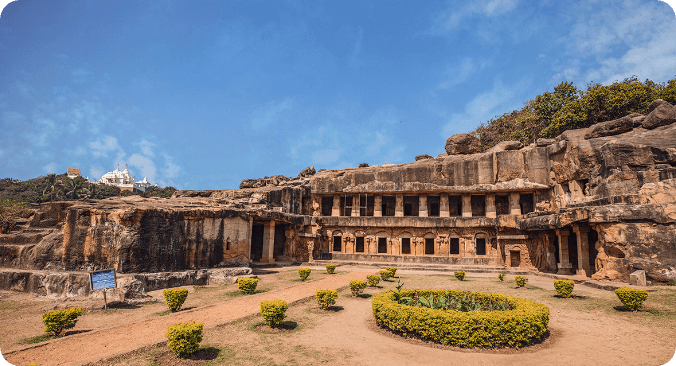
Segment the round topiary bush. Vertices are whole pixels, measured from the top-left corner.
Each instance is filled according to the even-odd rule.
[[[624,308],[631,311],[642,310],[644,301],[648,298],[648,291],[635,289],[626,286],[616,289],[615,292],[622,303]]]
[[[464,347],[489,347],[508,346],[517,348],[540,338],[547,331],[550,311],[548,307],[527,299],[498,294],[450,290],[409,290],[401,290],[401,298],[412,297],[416,294],[422,299],[432,296],[442,297],[448,294],[458,297],[471,297],[473,301],[485,307],[490,302],[509,304],[510,310],[476,311],[460,311],[435,309],[401,304],[397,299],[397,293],[392,291],[382,292],[372,299],[372,308],[376,322],[380,326],[405,335],[414,334],[422,338],[446,345],[452,345]]]
[[[254,294],[259,280],[258,278],[239,278],[237,281],[238,285],[238,289],[240,293],[245,294]]]
[[[65,309],[48,311],[42,315],[42,321],[45,326],[45,332],[49,333],[54,336],[59,336],[63,330],[70,329],[74,327],[78,320],[77,318],[82,315],[83,307],[73,307]]]
[[[334,264],[328,264],[327,263],[326,268],[328,274],[333,274],[335,273],[336,265]]]
[[[566,298],[570,297],[572,292],[574,288],[574,281],[570,280],[558,280],[554,281],[554,286],[556,290],[558,295],[561,297]]]
[[[319,308],[324,310],[328,309],[335,304],[335,301],[338,295],[336,290],[317,290],[315,297]]]
[[[263,300],[260,305],[261,309],[261,314],[266,322],[270,327],[274,327],[280,325],[286,317],[285,313],[288,308],[288,304],[284,300],[279,299],[275,300]]]
[[[380,281],[380,277],[377,275],[367,275],[367,281],[370,286],[374,287],[378,285]]]
[[[175,355],[180,358],[186,358],[199,349],[199,344],[202,340],[203,332],[203,323],[196,323],[194,321],[191,323],[179,323],[171,325],[168,327],[165,334],[168,340],[167,343],[171,348]]]
[[[380,277],[381,277],[383,281],[387,281],[389,278],[393,276],[392,272],[388,270],[381,270],[379,271]]]
[[[353,296],[359,296],[367,286],[367,281],[359,280],[353,280],[349,282],[349,286],[351,290]]]
[[[302,281],[305,281],[309,276],[311,272],[311,269],[307,268],[301,268],[299,269],[298,270],[299,276]]]
[[[386,267],[386,270],[390,271],[392,274],[391,278],[392,277],[394,277],[396,273],[397,269],[396,267]]]
[[[183,289],[177,288],[179,289],[167,289],[163,291],[163,295],[165,299],[167,305],[172,312],[179,311],[181,307],[186,299],[188,295],[188,289]]]
[[[465,272],[463,271],[454,271],[454,275],[458,280],[463,281],[465,276]]]

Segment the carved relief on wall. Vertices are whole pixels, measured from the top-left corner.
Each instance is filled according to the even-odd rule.
[[[377,240],[375,236],[371,235],[365,237],[366,250],[367,254],[370,254],[377,253]]]
[[[388,238],[388,253],[392,255],[399,255],[400,253],[400,245],[399,238],[395,237],[391,237],[393,238]]]
[[[450,240],[448,235],[443,234],[435,238],[435,253],[439,255],[448,255],[450,251],[449,247],[450,243]]]
[[[321,207],[316,198],[312,200],[312,215],[315,216],[321,216]]]
[[[539,238],[527,240],[527,245],[529,252],[529,259],[533,266],[539,269],[544,270],[546,265],[546,255],[544,243]]]
[[[344,247],[345,245],[344,252],[347,253],[354,253],[355,236],[351,233],[346,233],[343,235]]]

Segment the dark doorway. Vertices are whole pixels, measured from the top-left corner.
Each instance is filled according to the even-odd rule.
[[[462,213],[462,197],[460,196],[449,196],[449,215],[452,216],[460,216]]]
[[[378,253],[387,253],[387,239],[385,238],[378,238]]]
[[[598,253],[596,248],[596,244],[598,240],[598,233],[594,229],[590,229],[588,233],[589,258],[589,263],[592,274],[596,271],[595,266],[595,260]],[[589,276],[590,274],[586,274]]]
[[[428,196],[427,199],[427,204],[428,216],[434,217],[438,217],[440,214],[440,197],[438,196]]]
[[[520,265],[520,251],[510,251],[510,259],[511,267],[519,267]]]
[[[252,226],[251,249],[251,261],[260,261],[262,257],[263,248],[263,244],[264,226],[262,223],[254,223]]]
[[[340,212],[341,212],[340,216],[351,216],[352,210],[353,197],[351,196],[342,196],[344,197],[340,197]]]
[[[274,245],[273,254],[273,258],[277,258],[284,255],[285,244],[286,238],[285,231],[286,233],[286,225],[280,224],[275,225]]]
[[[459,238],[450,238],[450,254],[460,254],[459,251]]]
[[[577,240],[577,236],[574,232],[568,236],[568,243],[569,261],[572,265],[572,269],[573,273],[573,275],[578,267],[578,259]]]
[[[336,252],[341,252],[342,250],[342,237],[340,236],[334,236],[333,239],[333,251]]]
[[[411,254],[411,239],[409,238],[403,238],[401,239],[402,243],[402,254]]]
[[[360,199],[360,216],[373,216],[374,214],[374,197],[372,196],[360,196],[359,201]]]
[[[434,239],[432,238],[426,238],[425,241],[425,254],[428,254],[433,255],[434,253]]]
[[[471,198],[471,204],[472,216],[476,217],[479,216],[485,216],[485,196],[481,195],[472,195]]]
[[[559,239],[558,235],[554,234],[553,238],[554,238],[552,242],[554,246],[554,253],[555,261],[557,264],[557,269],[558,267],[558,263],[560,263],[559,241]]]
[[[396,198],[393,196],[383,196],[382,199],[382,206],[381,208],[382,212],[382,216],[394,216],[395,214],[395,210]]]
[[[404,216],[419,216],[419,198],[416,196],[404,196],[403,198],[404,210]]]
[[[364,237],[356,237],[355,250],[355,252],[362,253],[364,252]]]
[[[321,208],[323,217],[324,216],[330,216],[332,215],[333,203],[333,197],[322,197]]]
[[[519,202],[522,214],[526,214],[534,211],[534,209],[533,194],[531,193],[529,194],[521,194],[520,197],[520,202]]]
[[[486,255],[486,239],[482,238],[476,238],[476,254],[479,255]]]
[[[496,209],[496,214],[499,215],[506,215],[510,214],[509,203],[509,196],[507,195],[496,195],[495,201]]]

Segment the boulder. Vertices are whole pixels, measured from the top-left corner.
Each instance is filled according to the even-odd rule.
[[[498,152],[500,151],[517,150],[521,149],[524,145],[519,141],[502,141],[491,148],[487,151],[485,152],[490,153]]]
[[[300,177],[309,177],[317,173],[313,165],[302,170],[298,175]]]
[[[362,168],[369,167],[369,164],[367,163],[360,163],[358,166],[358,168]]]
[[[653,129],[661,126],[668,125],[672,123],[676,122],[676,108],[667,102],[665,102],[660,104],[651,111],[646,117],[641,124],[643,128],[648,129]]]
[[[415,157],[415,161],[425,160],[428,159],[432,159],[433,157],[427,154],[422,154]]]
[[[670,103],[662,99],[656,99],[651,103],[647,109],[646,114],[649,114],[661,105],[666,104],[670,105]]]
[[[555,139],[551,138],[537,138],[535,142],[537,147],[546,147],[555,143],[556,141]]]
[[[590,127],[584,137],[586,139],[596,138],[606,136],[616,135],[632,130],[634,126],[634,122],[630,116],[626,116],[621,118],[609,121],[603,122],[598,123]]]
[[[633,113],[627,116],[628,117],[632,120],[634,127],[639,127],[645,118],[645,116],[641,114],[637,113]]]
[[[474,134],[470,133],[463,133],[454,135],[448,138],[445,145],[445,149],[448,155],[461,155],[472,154],[481,152],[481,147],[480,140]]]
[[[437,158],[444,158],[449,156],[449,154],[447,153],[441,153],[437,155]]]

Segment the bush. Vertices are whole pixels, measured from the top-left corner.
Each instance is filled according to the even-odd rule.
[[[671,281],[667,283],[667,285],[672,286],[676,286],[676,279],[675,281]]]
[[[353,296],[359,296],[367,286],[367,282],[362,280],[352,280],[354,281],[350,281],[349,286],[351,290]]]
[[[188,295],[188,289],[168,289],[163,291],[163,294],[167,305],[172,312],[175,312],[179,310],[186,299]]]
[[[380,277],[377,275],[367,275],[367,281],[370,286],[376,286],[378,285],[380,281]]]
[[[516,283],[518,287],[524,287],[527,281],[528,281],[527,277],[523,276],[516,276],[515,279]]]
[[[338,296],[337,291],[335,290],[318,290],[315,295],[317,303],[320,309],[327,309],[331,307],[331,306],[335,304],[335,300]]]
[[[386,267],[386,270],[391,272],[392,274],[391,278],[392,277],[394,277],[396,273],[397,269],[396,267]]]
[[[237,280],[239,292],[243,294],[254,294],[259,280],[258,278],[240,278]]]
[[[265,300],[261,302],[261,314],[269,326],[273,327],[278,325],[282,323],[285,318],[285,312],[288,308],[287,304],[284,300],[278,299],[276,300]]]
[[[392,272],[388,270],[381,270],[380,272],[379,270],[380,277],[381,277],[383,281],[387,281],[391,276],[392,278]]]
[[[383,292],[373,297],[372,308],[376,322],[380,326],[405,334],[415,334],[422,338],[446,345],[452,345],[464,347],[494,347],[505,346],[518,347],[539,338],[547,331],[550,311],[548,307],[528,299],[513,297],[505,295],[453,290],[417,290],[407,289],[401,291],[401,297],[413,297],[416,291],[421,298],[433,296],[444,296],[447,292],[454,296],[462,297],[471,296],[478,302],[487,303],[491,301],[499,303],[509,302],[512,310],[457,312],[398,304],[396,292],[390,291]]]
[[[557,280],[553,282],[558,295],[561,297],[566,298],[570,297],[572,292],[574,288],[574,281],[570,280]]]
[[[195,323],[194,321],[191,323],[179,323],[168,326],[165,334],[168,340],[167,344],[171,347],[174,354],[180,358],[186,358],[199,349],[199,344],[202,340],[203,332],[203,323]]]
[[[297,270],[299,271],[298,272],[301,280],[304,281],[308,278],[311,272],[311,269],[307,268],[301,268]]]
[[[463,271],[454,271],[454,274],[457,279],[461,281],[463,281],[465,276],[465,272]]]
[[[50,333],[54,336],[59,336],[63,330],[70,329],[74,327],[79,316],[82,315],[83,307],[73,307],[66,309],[48,311],[42,315],[42,321],[45,326],[45,332]]]
[[[648,292],[644,290],[640,290],[627,287],[622,287],[615,290],[616,294],[622,303],[625,309],[634,311],[639,310],[643,308],[643,302],[648,298]]]
[[[499,273],[498,277],[501,282],[504,281],[504,276],[505,278],[506,273],[507,272],[503,271]]]
[[[332,264],[328,264],[327,263],[326,268],[328,274],[333,274],[335,273],[336,265]]]

